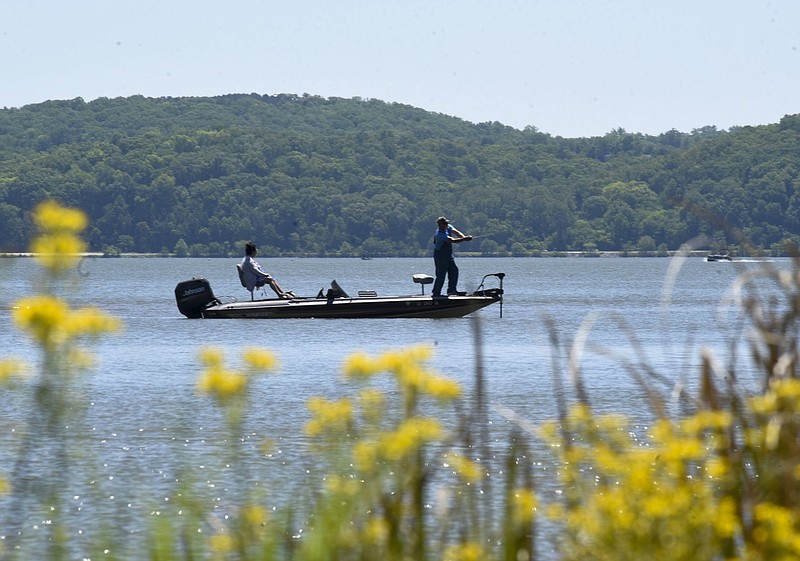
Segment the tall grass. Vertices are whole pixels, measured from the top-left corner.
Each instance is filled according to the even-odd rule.
[[[535,540],[538,525],[547,525],[558,538],[559,559],[588,559],[792,559],[800,557],[800,485],[800,381],[797,376],[798,329],[800,314],[800,259],[789,272],[765,266],[743,272],[731,288],[731,303],[741,314],[746,336],[731,347],[733,357],[725,363],[706,351],[696,376],[683,387],[641,361],[620,364],[646,391],[654,421],[645,439],[631,437],[631,421],[624,416],[594,414],[590,389],[578,369],[585,332],[563,342],[552,328],[553,374],[560,415],[540,428],[497,405],[509,422],[506,429],[489,431],[490,412],[484,391],[481,325],[475,320],[475,383],[468,389],[430,369],[431,347],[419,346],[371,356],[356,352],[341,367],[349,391],[343,399],[310,398],[305,432],[319,477],[280,509],[273,509],[265,492],[242,485],[233,492],[233,507],[220,514],[187,475],[172,485],[169,512],[154,512],[136,523],[145,536],[136,552],[117,547],[120,529],[112,522],[91,526],[88,537],[67,507],[78,463],[82,474],[88,469],[70,427],[81,414],[83,379],[92,362],[82,343],[123,327],[100,310],[71,308],[57,293],[65,272],[74,267],[86,221],[81,213],[47,202],[35,214],[42,233],[34,246],[44,270],[38,294],[15,304],[14,322],[36,342],[42,356],[36,371],[12,358],[0,360],[0,391],[28,400],[28,416],[18,421],[22,431],[0,453],[14,459],[8,472],[0,475],[0,501],[9,508],[0,517],[0,556],[4,559],[94,559],[318,561],[531,560],[543,557]],[[277,370],[277,357],[266,349],[246,348],[241,366],[231,367],[221,350],[201,349],[197,391],[219,409],[228,435],[225,461],[241,483],[249,480],[251,465],[241,460],[253,445],[241,437],[255,377]],[[532,454],[546,442],[558,468],[557,498],[538,497]],[[756,390],[739,382],[741,372],[758,372],[760,384]]]

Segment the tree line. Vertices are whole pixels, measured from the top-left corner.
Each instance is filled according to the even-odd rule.
[[[57,101],[0,110],[0,251],[25,251],[34,234],[30,213],[37,203],[48,198],[86,211],[91,225],[86,237],[91,250],[114,254],[129,252],[223,256],[241,254],[244,241],[253,239],[265,255],[351,256],[355,255],[412,256],[429,254],[437,215],[445,214],[463,231],[480,237],[461,249],[488,255],[537,255],[543,252],[611,250],[664,253],[702,235],[710,249],[725,247],[744,253],[782,254],[787,243],[800,243],[800,115],[785,116],[779,123],[721,131],[709,126],[686,133],[673,130],[654,136],[615,130],[601,137],[570,139],[548,135],[531,126],[522,131],[497,123],[474,123],[404,105],[376,100],[253,94],[190,98],[127,98]]]

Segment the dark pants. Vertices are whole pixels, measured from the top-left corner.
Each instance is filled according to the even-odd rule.
[[[452,252],[444,252],[434,251],[435,273],[435,280],[432,292],[433,296],[440,296],[444,284],[445,276],[447,276],[448,282],[447,294],[455,294],[457,291],[457,286],[459,273],[459,269],[456,265]]]

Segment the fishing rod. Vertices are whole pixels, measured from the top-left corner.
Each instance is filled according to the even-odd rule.
[[[475,236],[471,236],[473,240],[475,239],[492,236],[496,234],[497,233],[487,233],[489,234],[484,234]]]
[[[462,241],[460,240],[467,241],[473,241],[471,240],[492,236],[496,234],[497,233],[487,233],[489,234],[484,234],[475,236],[471,236],[470,240],[463,239],[469,236],[464,236],[464,238],[455,238],[456,241]],[[435,243],[435,238],[434,236],[433,242]]]

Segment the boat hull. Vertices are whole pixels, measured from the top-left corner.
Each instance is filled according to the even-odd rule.
[[[365,291],[357,297],[350,297],[333,280],[332,287],[325,295],[321,290],[317,297],[297,297],[289,299],[267,299],[223,302],[215,296],[207,279],[197,278],[181,282],[175,287],[175,296],[179,311],[189,319],[273,319],[328,318],[448,318],[463,317],[499,301],[501,316],[503,294],[502,283],[503,273],[493,273],[487,276],[498,277],[501,287],[484,289],[481,281],[480,289],[470,294],[462,293],[449,296],[414,295],[408,296],[377,296],[373,291]],[[418,274],[414,281],[418,283],[429,283],[433,278]]]
[[[500,294],[487,296],[452,296],[446,297],[414,296],[321,299],[309,298],[300,298],[289,300],[272,299],[212,305],[200,311],[203,318],[224,319],[267,319],[334,318],[338,319],[355,318],[448,318],[463,317],[500,300]]]

